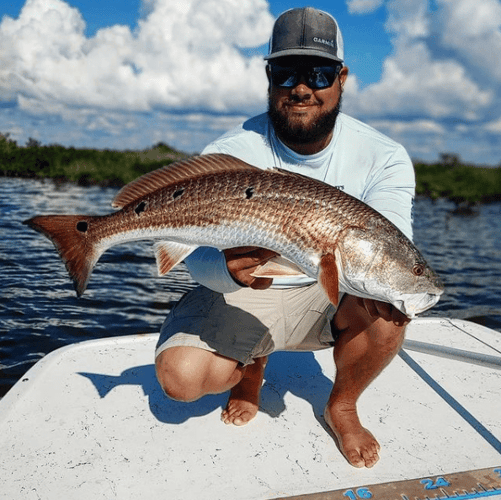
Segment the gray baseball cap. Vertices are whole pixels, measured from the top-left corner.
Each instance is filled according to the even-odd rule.
[[[269,60],[280,57],[296,55],[325,57],[343,63],[344,55],[343,39],[336,20],[329,14],[311,7],[289,9],[279,16],[275,23],[269,45],[269,53],[264,59]]]

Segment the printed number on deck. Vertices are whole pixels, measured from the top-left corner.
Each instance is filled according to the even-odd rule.
[[[438,477],[435,481],[431,479],[424,479],[420,481],[424,486],[425,490],[430,490],[437,489],[441,487],[451,486],[450,485],[450,484],[447,480],[442,477]]]
[[[355,491],[351,490],[347,490],[347,491],[343,493],[343,495],[351,500],[364,499],[369,499],[373,497],[372,493],[366,488],[359,488]]]

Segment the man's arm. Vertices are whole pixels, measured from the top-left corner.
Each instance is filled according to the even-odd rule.
[[[275,252],[267,249],[255,247],[239,247],[235,248],[224,250],[228,270],[233,279],[238,283],[254,289],[265,289],[270,287],[273,280],[270,278],[257,278],[251,275],[258,266],[262,265],[272,258],[279,255]]]
[[[412,226],[412,208],[415,191],[415,175],[412,162],[404,148],[400,146],[395,151],[383,169],[379,170],[376,176],[372,178],[364,194],[363,201],[382,214],[397,226],[408,238],[412,240],[413,233]]]
[[[255,289],[265,289],[271,285],[272,280],[265,278],[256,278],[251,275],[257,267],[265,263],[270,259],[277,255],[275,252],[265,249],[253,247],[239,247],[222,251],[211,247],[201,247],[184,260],[193,279],[199,283],[219,293],[230,293],[248,286]]]

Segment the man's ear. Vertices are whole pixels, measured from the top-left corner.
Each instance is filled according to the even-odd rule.
[[[343,88],[346,81],[347,77],[349,73],[349,69],[347,66],[343,66],[339,73],[339,81],[340,83],[342,88]]]

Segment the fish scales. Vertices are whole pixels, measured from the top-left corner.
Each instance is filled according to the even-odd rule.
[[[304,180],[286,176],[272,172],[259,171],[258,173],[244,174],[240,173],[206,177],[188,185],[183,196],[183,206],[178,206],[175,215],[168,214],[171,224],[177,227],[185,224],[197,226],[219,224],[231,212],[233,222],[260,224],[269,227],[280,227],[281,232],[287,233],[287,227],[304,241],[316,242],[317,226],[326,216],[325,210],[316,212],[313,218],[311,207],[305,211],[303,217],[294,217],[299,204],[304,205],[307,199],[313,204],[326,207],[321,198],[317,196],[319,186],[304,186]],[[152,195],[151,206],[159,211],[156,215],[163,219],[166,215],[163,211],[166,206],[165,200],[170,198],[164,188]],[[242,204],[242,198],[246,189],[252,189],[253,193],[247,204]],[[142,220],[144,226],[150,225],[150,220]],[[331,197],[330,209],[335,208]],[[297,234],[302,229],[302,235]],[[173,189],[179,189],[179,185]]]
[[[266,247],[282,255],[297,267],[276,263],[272,273],[274,277],[287,273],[301,272],[318,280],[332,302],[337,305],[339,290],[392,303],[411,316],[433,305],[442,292],[442,284],[415,247],[394,225],[373,209],[355,198],[325,183],[297,174],[275,169],[261,170],[228,155],[214,154],[186,160],[147,174],[124,187],[117,195],[112,205],[121,210],[104,216],[38,216],[25,222],[53,241],[74,280],[78,295],[83,293],[93,268],[102,253],[111,246],[123,242],[141,239],[161,240],[155,247],[160,273],[164,274],[199,246],[213,246],[221,249],[239,246]],[[264,266],[259,272],[264,276],[272,272]]]
[[[302,200],[301,196],[308,198],[310,193],[298,190],[294,196],[288,195],[289,189],[287,176],[270,172],[261,172],[246,174],[238,173],[214,176],[208,176],[186,184],[179,184],[169,189],[164,188],[143,199],[149,204],[148,213],[136,218],[132,217],[134,229],[147,228],[153,225],[174,227],[191,226],[204,227],[229,224],[245,227],[251,225],[282,237],[292,234],[292,238],[300,239],[313,249],[318,238],[315,229],[315,222],[311,216],[300,221],[294,216],[298,203]],[[183,196],[173,200],[171,192],[184,188]],[[166,208],[172,203],[177,205],[175,211],[170,211]],[[133,203],[126,211],[131,212],[135,209]],[[248,189],[252,189],[252,195],[244,194]]]

